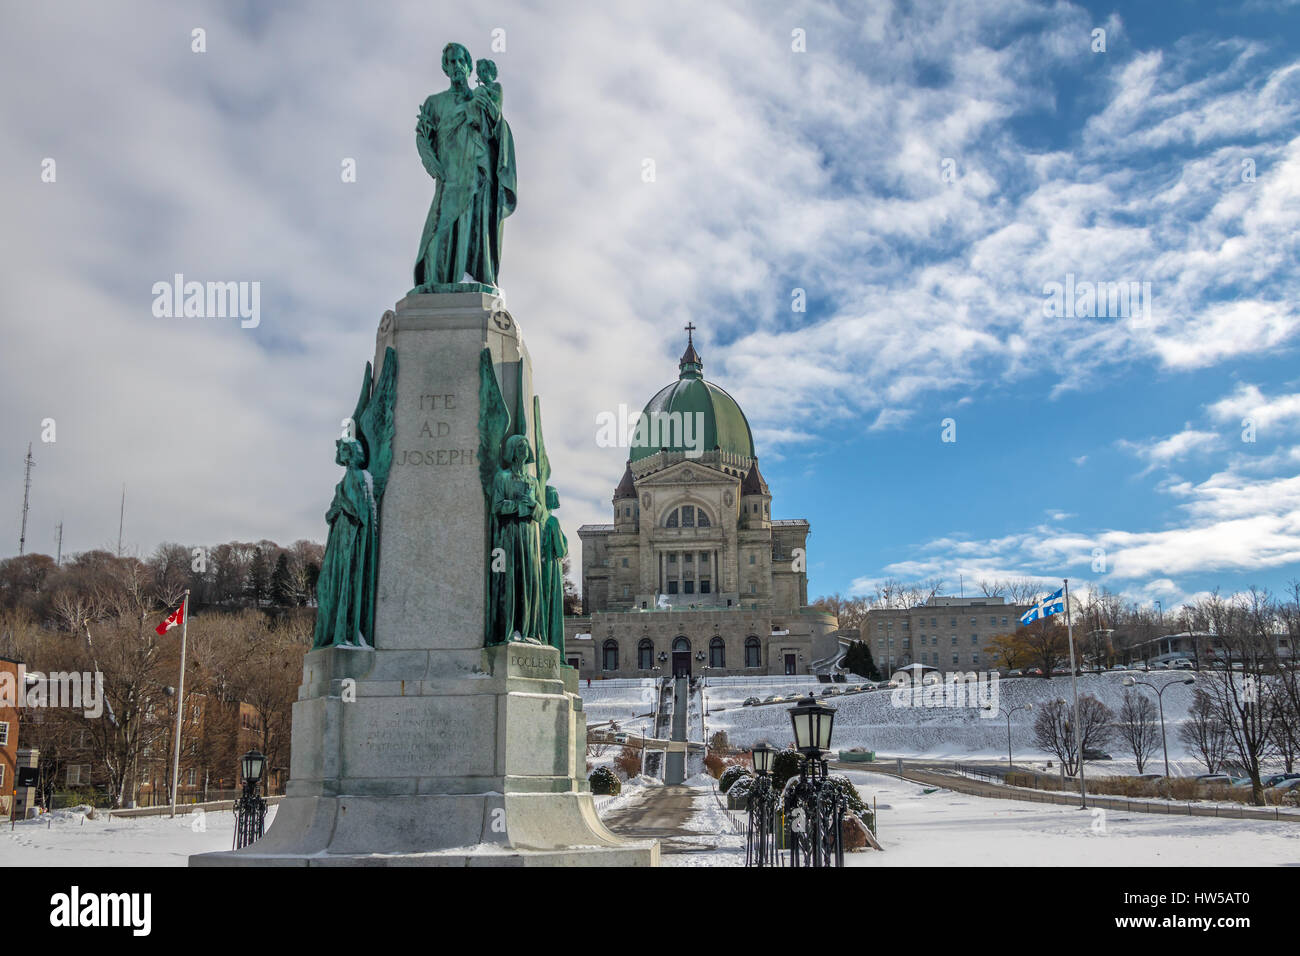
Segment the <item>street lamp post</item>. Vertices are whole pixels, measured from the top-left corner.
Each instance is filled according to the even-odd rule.
[[[764,742],[755,746],[751,752],[753,767],[757,778],[748,800],[749,827],[746,858],[746,865],[759,867],[779,865],[779,857],[776,846],[775,813],[775,797],[770,778],[772,765],[776,752],[771,746]]]
[[[241,767],[244,778],[243,792],[236,805],[236,821],[235,850],[250,845],[263,835],[266,810],[266,803],[258,793],[258,787],[264,771],[266,757],[257,750],[250,750],[241,757]]]
[[[800,848],[812,867],[843,866],[842,828],[845,805],[844,796],[828,783],[826,755],[830,752],[835,709],[819,704],[810,694],[789,711],[797,749],[804,757],[798,783],[794,786],[791,830],[793,835],[791,865],[800,866]]]
[[[1010,770],[1012,767],[1012,758],[1011,735],[1010,719],[1012,714],[1020,710],[1033,710],[1033,703],[1028,703],[1009,709],[998,707],[1001,716],[1005,717],[1007,724],[1008,765]],[[994,705],[990,704],[985,706],[985,710],[992,710]]]
[[[1165,723],[1163,715],[1163,707],[1162,696],[1164,691],[1176,684],[1189,685],[1195,683],[1195,677],[1190,675],[1186,679],[1169,681],[1160,687],[1145,681],[1138,681],[1131,677],[1124,677],[1122,684],[1129,687],[1139,685],[1149,687],[1157,692],[1160,720],[1165,770],[1165,779],[1170,778]]]

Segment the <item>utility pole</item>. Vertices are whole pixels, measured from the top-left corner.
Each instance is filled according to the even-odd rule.
[[[56,562],[56,567],[61,567],[61,549],[63,533],[63,521],[61,520],[57,526],[57,539]]]
[[[26,531],[29,509],[29,500],[31,484],[31,470],[35,464],[31,449],[30,442],[25,461],[25,485],[20,540],[19,555],[24,555]]]
[[[122,552],[122,542],[124,519],[125,489],[125,484],[123,484],[122,490],[119,525],[119,535],[117,549],[117,557],[121,558]]]

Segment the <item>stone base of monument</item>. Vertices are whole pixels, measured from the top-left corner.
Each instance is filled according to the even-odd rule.
[[[267,835],[245,850],[191,856],[191,866],[382,866],[549,865],[652,866],[659,862],[658,842],[631,842],[614,835],[600,822],[585,780],[585,722],[575,671],[561,665],[557,648],[514,642],[482,650],[482,671],[460,679],[391,679],[392,675],[440,671],[436,659],[416,667],[411,655],[436,656],[438,652],[324,649],[307,654],[301,698],[294,706],[291,782]]]
[[[389,347],[396,353],[392,464],[380,507],[373,648],[329,647],[309,651],[293,716],[290,782],[267,835],[245,850],[192,856],[190,865],[655,865],[659,856],[658,843],[624,841],[600,824],[585,778],[586,724],[575,671],[563,665],[557,647],[524,642],[484,646],[489,567],[488,512],[482,471],[485,357],[509,414],[513,430],[540,446],[529,356],[518,324],[497,299],[483,292],[458,290],[435,294],[409,294],[379,321],[374,368],[378,375]],[[351,411],[355,385],[347,383],[341,413]],[[498,451],[489,447],[484,469],[500,467]]]

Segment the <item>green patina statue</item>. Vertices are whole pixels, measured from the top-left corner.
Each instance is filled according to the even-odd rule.
[[[544,513],[539,499],[537,479],[527,469],[534,459],[527,437],[513,434],[506,441],[502,465],[494,479],[490,511],[491,539],[489,630],[501,640],[539,640],[542,630],[541,552],[539,522]]]
[[[553,513],[560,506],[557,489],[548,485],[546,489],[546,508],[551,513],[546,520],[541,536],[543,640],[558,649],[562,659],[564,652],[564,581],[563,562],[568,554],[567,540],[563,533],[558,519]]]
[[[516,207],[516,172],[513,137],[502,115],[502,87],[496,80],[496,64],[488,59],[477,61],[477,87],[471,91],[468,77],[474,65],[467,49],[459,43],[448,43],[442,52],[442,69],[452,82],[448,89],[428,97],[421,108],[416,128],[417,148],[425,169],[438,183],[423,230],[414,270],[415,293],[494,290],[498,287],[503,223]]]
[[[386,350],[379,379],[372,384],[372,366],[367,362],[358,403],[352,417],[346,421],[344,435],[336,441],[336,462],[346,468],[326,515],[330,528],[317,586],[318,607],[313,640],[313,648],[337,646],[374,647],[374,597],[378,561],[379,509],[392,461],[397,359],[392,347]]]

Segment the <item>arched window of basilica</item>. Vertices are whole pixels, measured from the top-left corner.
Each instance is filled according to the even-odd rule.
[[[690,642],[685,636],[679,636],[674,641],[672,646],[673,652],[690,652]]]
[[[761,645],[759,639],[755,636],[749,636],[745,642],[745,667],[750,668],[757,668],[761,666]]]
[[[653,666],[653,646],[651,641],[647,638],[642,638],[638,644],[638,669],[645,670],[650,670]]]
[[[706,512],[702,508],[692,505],[684,505],[668,513],[664,523],[665,527],[671,528],[684,527],[711,527],[711,520]]]
[[[618,668],[618,645],[615,640],[609,639],[604,642],[603,649],[603,656],[602,669],[606,671],[616,671]]]
[[[725,668],[725,641],[720,637],[713,637],[710,642],[710,668]]]

